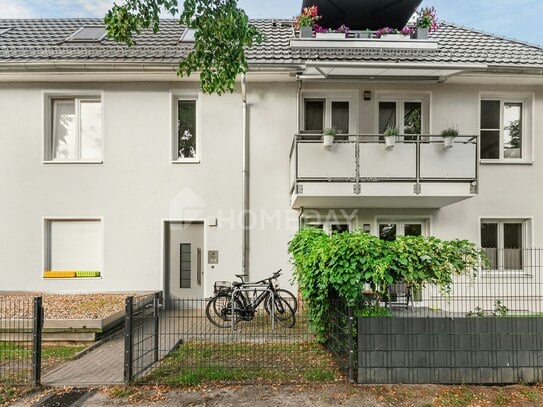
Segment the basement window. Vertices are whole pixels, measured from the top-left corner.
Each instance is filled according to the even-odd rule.
[[[67,42],[98,42],[102,40],[106,35],[106,30],[104,26],[94,26],[90,27],[82,27],[75,32],[66,39]]]

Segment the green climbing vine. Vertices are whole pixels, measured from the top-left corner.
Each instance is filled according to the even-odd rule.
[[[325,330],[325,320],[329,307],[331,293],[336,294],[350,306],[354,306],[361,297],[364,284],[368,283],[383,295],[387,287],[395,281],[402,280],[411,286],[422,287],[427,284],[437,285],[443,294],[449,294],[454,275],[467,274],[475,275],[481,262],[485,262],[486,256],[472,243],[465,240],[444,241],[433,237],[423,237],[407,236],[388,242],[363,232],[337,233],[329,235],[320,229],[309,227],[300,230],[289,243],[289,249],[295,268],[295,278],[299,284],[302,297],[309,305],[309,317],[319,339],[323,339]]]

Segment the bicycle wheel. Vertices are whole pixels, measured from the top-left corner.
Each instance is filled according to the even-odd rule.
[[[275,291],[275,295],[276,297],[280,297],[284,300],[289,303],[294,313],[296,313],[298,308],[298,304],[297,299],[295,295],[289,291],[285,289],[276,289]],[[270,316],[269,301],[266,301],[265,300],[264,305],[266,311]]]
[[[219,293],[208,302],[206,306],[206,317],[212,324],[220,328],[227,328],[232,326],[232,299],[230,294],[223,293]],[[234,324],[237,324],[240,320],[240,311],[243,307],[238,298],[234,298]]]
[[[287,328],[292,328],[295,324],[295,313],[292,308],[288,301],[283,298],[279,296],[274,296],[273,311],[274,309],[274,318],[283,326]],[[266,309],[272,310],[272,298],[273,297],[269,296],[266,301],[267,305]],[[271,314],[271,312],[268,313]]]

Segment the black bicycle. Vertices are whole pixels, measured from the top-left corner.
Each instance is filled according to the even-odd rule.
[[[290,328],[295,325],[295,314],[297,307],[297,302],[295,296],[287,290],[276,288],[275,280],[282,274],[279,269],[272,277],[251,283],[245,282],[243,275],[235,275],[242,280],[234,283],[220,282],[215,282],[215,296],[210,299],[206,306],[206,316],[213,325],[222,328],[230,327],[242,321],[252,321],[257,313],[257,309],[262,303],[269,316],[273,312],[273,318],[285,327]],[[248,297],[252,292],[252,298]]]

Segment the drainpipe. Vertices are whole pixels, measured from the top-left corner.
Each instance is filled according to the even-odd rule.
[[[250,206],[249,193],[249,179],[250,175],[249,168],[250,162],[249,158],[250,154],[249,148],[250,148],[248,129],[247,116],[246,80],[246,75],[242,73],[241,80],[242,106],[242,162],[242,174],[243,178],[242,189],[242,199],[243,205],[242,220],[242,273],[249,281],[249,263],[250,241],[249,221],[250,217],[249,210]]]

